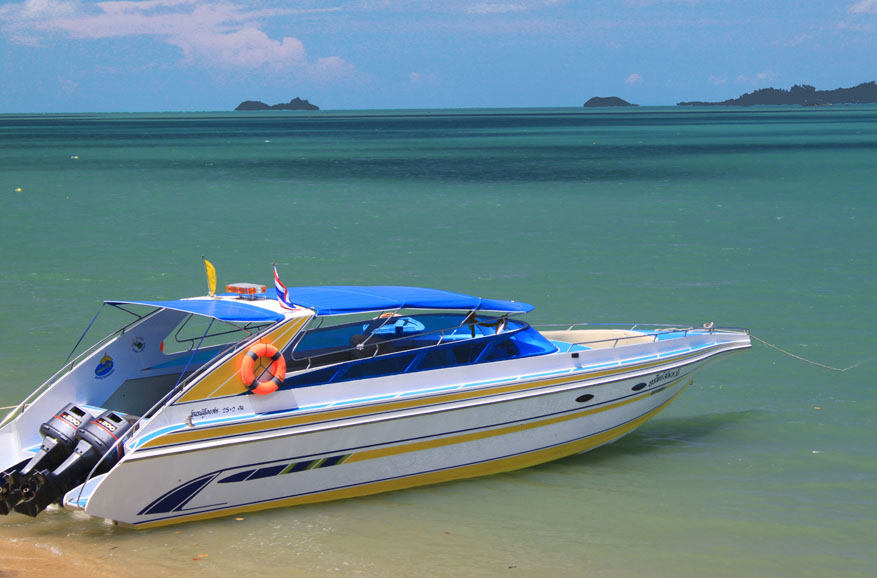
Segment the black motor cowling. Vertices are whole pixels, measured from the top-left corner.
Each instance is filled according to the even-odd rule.
[[[77,443],[71,454],[58,466],[52,470],[45,468],[31,474],[20,487],[21,499],[14,507],[15,511],[34,517],[53,502],[61,499],[68,490],[82,483],[95,466],[99,464],[98,474],[107,471],[120,460],[123,454],[121,443],[116,442],[133,426],[133,420],[126,415],[115,411],[106,411],[99,416],[84,423],[76,432]]]
[[[21,489],[31,474],[42,469],[54,469],[69,456],[77,441],[76,435],[79,428],[93,419],[93,414],[73,403],[67,405],[60,411],[40,426],[39,430],[43,437],[40,449],[33,457],[20,463],[0,474],[0,514],[6,515],[21,499]]]

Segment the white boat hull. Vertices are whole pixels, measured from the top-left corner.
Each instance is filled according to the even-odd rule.
[[[524,468],[598,447],[625,435],[655,415],[692,382],[695,371],[723,354],[751,347],[746,330],[714,328],[570,326],[565,330],[542,332],[509,316],[531,310],[530,305],[420,288],[334,286],[296,289],[295,294],[313,308],[286,303],[284,293],[242,300],[233,295],[168,301],[106,301],[136,319],[86,350],[41,386],[0,424],[0,514],[37,515],[52,503],[138,528],[356,496]]]
[[[98,483],[85,504],[86,513],[137,527],[148,527],[284,506],[346,498],[522,468],[593,449],[625,435],[658,413],[693,380],[694,372],[717,355],[745,345],[734,343],[705,348],[696,354],[679,355],[665,363],[648,363],[610,371],[581,371],[562,377],[509,381],[475,389],[467,400],[458,393],[427,396],[404,402],[373,403],[342,410],[321,410],[254,423],[250,422],[198,435],[196,427],[176,435],[198,438],[132,452]],[[69,508],[77,505],[76,489],[64,500]]]

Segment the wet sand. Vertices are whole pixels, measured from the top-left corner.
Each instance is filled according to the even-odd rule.
[[[122,578],[133,576],[127,570],[117,565],[86,558],[74,552],[63,551],[51,545],[35,543],[23,539],[19,541],[0,540],[0,578],[11,578],[28,577],[40,574],[46,576],[70,575],[75,576],[98,575],[111,575]]]

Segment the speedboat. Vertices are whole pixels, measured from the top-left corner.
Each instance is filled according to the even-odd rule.
[[[35,516],[53,504],[132,527],[143,528],[357,496],[525,468],[592,449],[618,439],[652,418],[692,383],[696,370],[729,353],[750,347],[748,330],[712,326],[613,326],[578,324],[537,328],[519,318],[534,308],[522,302],[482,298],[441,290],[396,286],[284,287],[275,273],[275,287],[233,283],[221,294],[167,301],[106,301],[98,315],[110,310],[125,318],[120,328],[74,357],[0,422],[0,512]]]

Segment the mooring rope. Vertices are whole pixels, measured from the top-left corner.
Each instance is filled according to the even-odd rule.
[[[812,365],[839,372],[845,372],[861,364],[858,362],[846,368],[838,368],[819,363],[802,357],[782,349],[777,346],[767,342],[760,338],[750,333],[751,338],[773,349],[791,357]]]
[[[9,409],[14,409],[19,406],[15,405],[14,405],[12,406],[0,407],[0,411],[11,410]]]

